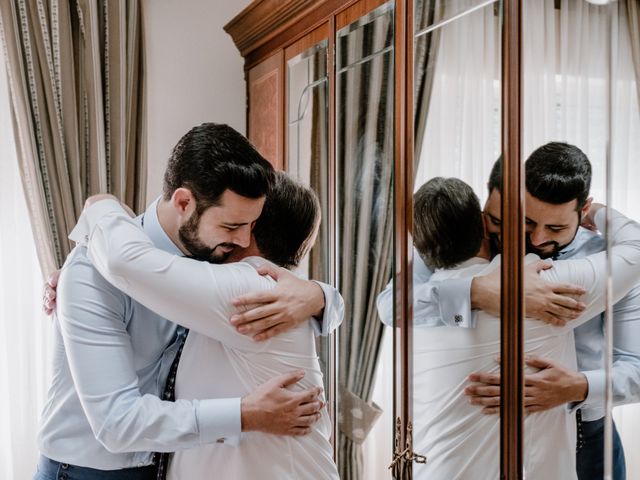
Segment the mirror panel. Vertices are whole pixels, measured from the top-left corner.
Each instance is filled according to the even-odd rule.
[[[298,268],[299,273],[309,278],[331,284],[331,268],[333,245],[331,237],[331,228],[329,180],[329,144],[328,131],[329,127],[328,112],[329,103],[328,94],[329,87],[328,68],[328,28],[320,28],[285,50],[286,67],[287,115],[286,157],[287,171],[291,175],[312,188],[317,195],[320,202],[322,218],[317,236],[316,242],[306,259]],[[332,344],[333,337],[317,336],[317,349],[324,378],[324,386],[328,405],[332,409],[335,394],[332,379],[335,369]]]
[[[339,470],[342,479],[389,479],[388,465],[391,459],[393,432],[392,362],[390,336],[378,316],[376,305],[377,295],[387,287],[386,321],[393,323],[393,286],[390,282],[392,272],[393,246],[394,90],[394,5],[391,1],[369,12],[337,25],[336,44],[336,178],[338,285],[345,301],[345,320],[339,334],[339,434],[338,438]],[[371,2],[362,2],[340,18],[345,19],[350,13],[365,10]]]
[[[470,312],[469,284],[471,275],[487,274],[500,266],[489,262],[499,249],[500,195],[489,198],[487,183],[493,167],[501,152],[501,25],[497,2],[419,0],[414,3],[414,131],[415,135],[414,168],[414,214],[413,333],[413,435],[414,453],[427,456],[426,463],[413,462],[413,479],[449,478],[475,478],[481,470],[483,478],[500,478],[500,426],[498,414],[484,415],[481,406],[471,405],[465,389],[476,384],[467,378],[475,371],[496,375],[500,369],[496,358],[500,352],[500,319],[480,311]],[[483,226],[487,205],[494,216],[490,240],[484,240]],[[499,311],[500,297],[499,287],[495,287],[493,302]]]

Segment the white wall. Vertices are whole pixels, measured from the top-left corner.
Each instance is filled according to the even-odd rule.
[[[160,194],[164,169],[171,150],[181,136],[194,126],[206,121],[228,124],[245,134],[245,102],[246,95],[243,66],[243,60],[223,26],[249,4],[250,0],[218,1],[206,0],[143,0],[143,15],[146,55],[147,135],[148,168],[147,197],[150,201]]]

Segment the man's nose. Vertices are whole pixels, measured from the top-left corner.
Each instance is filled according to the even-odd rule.
[[[547,239],[542,228],[534,228],[530,230],[529,234],[530,240],[532,245],[537,246],[541,245],[547,241]]]
[[[235,234],[233,237],[233,243],[243,248],[247,248],[250,244],[251,232],[250,228],[241,227],[234,232]]]

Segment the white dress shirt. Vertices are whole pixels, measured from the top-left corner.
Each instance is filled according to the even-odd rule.
[[[416,452],[427,455],[428,463],[414,466],[414,477],[418,479],[476,479],[481,471],[483,479],[499,479],[499,416],[482,414],[481,408],[470,404],[463,391],[469,384],[467,376],[474,371],[498,372],[496,358],[500,351],[500,319],[478,311],[478,321],[473,329],[444,326],[414,330],[414,443]],[[602,252],[583,259],[553,262],[554,268],[541,272],[541,276],[547,281],[571,283],[584,287],[587,292],[582,299],[588,307],[581,316],[564,327],[556,327],[533,319],[525,319],[525,351],[560,363],[571,369],[577,369],[573,330],[605,309],[606,253]],[[562,406],[542,412],[528,415],[525,420],[525,477],[531,479],[575,480],[575,419],[567,409]],[[640,275],[640,225],[613,211],[612,218],[614,285],[614,301],[621,299],[637,282]],[[436,281],[487,274],[501,264],[499,255],[489,264],[475,258],[454,269],[437,271],[432,275]],[[604,228],[604,209],[596,214],[595,223],[600,229]],[[526,263],[538,260],[535,255],[527,255]]]
[[[124,212],[117,202],[106,200],[94,205],[84,213],[90,233],[88,239],[89,256],[100,273],[111,283],[144,305],[170,320],[178,322],[191,330],[183,351],[178,372],[176,391],[177,403],[204,397],[236,397],[245,395],[275,376],[301,369],[305,371],[305,378],[290,389],[299,390],[322,385],[322,376],[315,348],[313,322],[309,321],[290,331],[263,342],[256,342],[249,337],[239,334],[228,320],[236,311],[230,301],[240,295],[272,288],[276,284],[271,278],[260,276],[250,264],[244,262],[216,265],[175,256],[154,247],[145,233]],[[197,448],[176,453],[170,464],[169,479],[209,478],[215,471],[216,478],[307,479],[338,479],[337,470],[332,458],[331,425],[327,410],[323,408],[320,420],[312,426],[311,433],[302,437],[281,436],[255,432],[243,433],[240,445],[234,446],[218,443],[201,445]],[[343,311],[341,299],[326,304],[338,312]]]

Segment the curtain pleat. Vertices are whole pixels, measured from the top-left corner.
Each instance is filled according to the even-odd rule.
[[[628,22],[631,50],[636,80],[636,84],[638,95],[638,102],[640,106],[640,1],[636,0],[626,0],[627,18]]]
[[[0,3],[0,16],[21,175],[43,272],[49,272],[61,266],[72,246],[66,237],[76,222],[86,197],[95,193],[108,192],[114,194],[138,211],[145,205],[146,165],[142,140],[145,136],[141,19],[138,2],[121,0],[11,0]]]
[[[414,65],[414,136],[415,141],[414,150],[414,168],[418,165],[422,151],[424,135],[435,76],[435,68],[440,39],[440,30],[438,30],[422,35],[415,40]],[[443,18],[444,6],[442,0],[415,0],[415,33],[418,34],[422,30]]]

